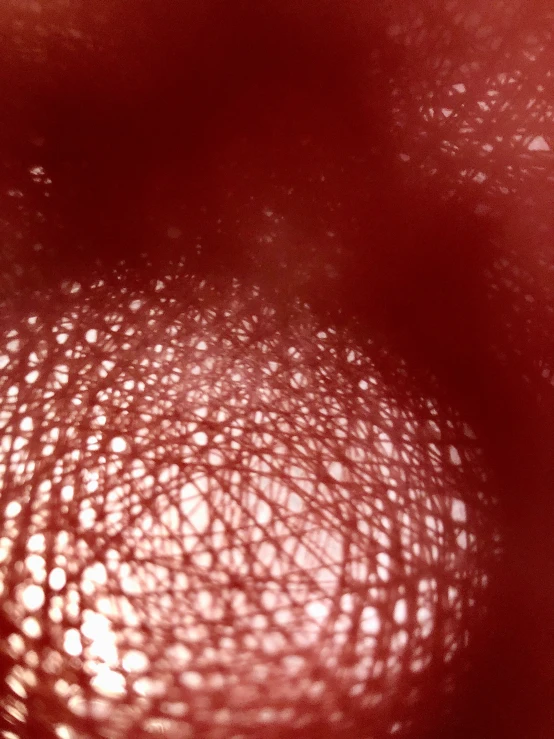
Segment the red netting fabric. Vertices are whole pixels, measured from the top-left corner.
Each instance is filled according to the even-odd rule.
[[[421,2],[285,4],[221,3],[44,3],[12,1],[0,13],[5,100],[0,145],[0,489],[0,733],[3,738],[163,736],[196,739],[326,738],[548,736],[550,728],[552,575],[550,478],[553,410],[552,339],[552,26],[554,15],[544,3]]]

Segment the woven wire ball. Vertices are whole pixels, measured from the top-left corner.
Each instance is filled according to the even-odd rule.
[[[6,11],[6,130],[2,134],[0,217],[0,733],[3,739],[83,739],[164,736],[182,739],[428,738],[457,722],[456,712],[470,693],[475,715],[489,699],[488,684],[468,690],[476,664],[494,679],[488,727],[512,728],[519,663],[543,664],[530,640],[511,673],[512,643],[522,644],[526,593],[538,635],[547,598],[541,595],[540,548],[548,518],[537,505],[516,533],[527,509],[516,500],[540,500],[548,470],[552,392],[552,224],[551,13],[537,3],[528,11],[519,3],[383,3],[381,7],[324,3],[316,20],[309,4],[260,11],[246,2],[240,13],[258,31],[255,66],[243,54],[251,38],[222,6],[207,21],[201,3],[178,9],[144,2],[133,16],[116,0],[75,10],[64,3],[12,3]],[[211,87],[189,81],[192,47]],[[491,590],[501,639],[489,649]],[[297,65],[279,41],[292,22]],[[175,78],[161,49],[170,49],[186,71]],[[371,120],[366,129],[341,113],[341,105]],[[350,85],[333,112],[328,93],[340,89],[344,78]],[[462,739],[481,739],[481,718],[467,720],[476,732]],[[331,82],[319,83],[320,62]]]
[[[487,560],[495,550],[488,538],[490,498],[478,442],[471,428],[428,397],[417,396],[402,360],[385,359],[391,369],[382,371],[384,350],[321,327],[303,306],[259,309],[259,294],[236,287],[217,297],[205,286],[174,272],[152,295],[106,292],[101,283],[66,285],[63,310],[45,320],[29,314],[23,326],[34,350],[23,352],[24,331],[12,331],[1,357],[9,372],[2,380],[3,464],[15,494],[5,503],[1,557],[6,616],[15,627],[3,645],[14,664],[6,678],[13,692],[5,709],[19,725],[70,736],[123,736],[160,731],[174,737],[286,736],[337,736],[366,724],[374,732],[399,731],[412,721],[429,689],[451,692],[487,583]],[[188,311],[174,297],[186,287],[191,298]]]

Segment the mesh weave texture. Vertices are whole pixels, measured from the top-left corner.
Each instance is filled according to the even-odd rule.
[[[550,733],[552,554],[549,536],[553,385],[552,137],[552,13],[545,2],[342,3],[188,3],[48,3],[12,1],[0,13],[6,102],[1,136],[0,251],[0,653],[0,731],[3,737],[176,737],[206,739],[343,737],[548,737]]]

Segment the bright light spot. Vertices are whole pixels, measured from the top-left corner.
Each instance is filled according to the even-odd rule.
[[[328,469],[328,473],[334,480],[338,481],[342,481],[346,475],[346,478],[348,475],[348,470],[339,462],[334,461],[329,464]]]
[[[103,615],[86,609],[83,619],[83,624],[81,628],[81,633],[87,638],[93,640],[109,636],[110,628],[110,621]]]
[[[108,578],[106,568],[101,562],[96,562],[95,564],[88,567],[84,570],[83,575],[83,579],[91,583],[98,585],[105,585]]]
[[[322,601],[308,603],[305,610],[308,616],[318,623],[322,623],[327,617],[329,612],[329,605]]]
[[[454,464],[459,466],[462,462],[462,460],[457,448],[454,446],[450,446],[449,449],[450,461]]]
[[[18,516],[21,511],[22,507],[20,503],[16,501],[12,501],[6,506],[5,513],[5,518],[14,518]]]
[[[22,632],[30,638],[35,639],[40,637],[42,633],[41,627],[39,622],[36,618],[32,617],[28,617],[23,620],[22,626]]]
[[[212,466],[219,466],[225,464],[225,457],[220,451],[216,450],[210,450],[208,453],[207,460],[208,464]]]
[[[74,489],[72,485],[67,485],[62,487],[60,494],[62,501],[69,502],[73,500],[74,494]]]
[[[400,630],[392,636],[390,643],[392,651],[399,651],[403,649],[407,645],[409,638],[408,633],[404,630]]]
[[[102,665],[97,675],[91,681],[91,686],[99,693],[107,697],[113,697],[122,696],[126,693],[125,680],[123,675]]]
[[[58,383],[63,384],[67,383],[69,378],[69,368],[65,365],[57,365],[54,369],[54,376]]]
[[[189,688],[196,689],[202,686],[203,682],[202,676],[197,672],[185,672],[181,677],[180,682],[184,685]]]
[[[22,449],[27,445],[28,441],[25,437],[19,436],[14,439],[13,444],[13,449],[14,451],[18,451]]]
[[[299,495],[295,493],[291,493],[287,499],[287,508],[292,511],[299,512],[303,510],[304,506],[302,499]]]
[[[167,648],[166,654],[171,663],[172,667],[185,668],[190,661],[192,656],[191,651],[181,644],[176,644]]]
[[[205,446],[208,442],[208,437],[206,433],[201,431],[193,434],[192,438],[193,442],[199,446]]]
[[[452,501],[452,519],[457,522],[466,522],[467,518],[466,506],[462,501],[456,499]]]
[[[420,607],[417,612],[417,620],[420,625],[423,626],[429,623],[432,619],[432,612],[426,607]]]
[[[25,381],[29,384],[31,384],[35,383],[39,376],[39,372],[36,370],[32,370],[32,371],[28,373],[25,377]]]
[[[0,563],[5,561],[9,554],[10,554],[12,543],[9,539],[3,537],[0,541]]]
[[[376,444],[378,450],[388,457],[390,458],[394,456],[394,446],[390,438],[386,433],[383,432],[379,434],[379,440]]]
[[[460,93],[464,93],[466,92],[466,88],[465,84],[461,83],[458,83],[453,85],[453,89],[458,92]]]
[[[81,636],[77,629],[68,629],[64,636],[64,651],[69,655],[74,657],[78,656],[82,653],[82,649]]]
[[[402,599],[397,601],[395,605],[393,619],[399,624],[405,623],[407,616],[407,605],[405,600]]]
[[[309,381],[305,375],[301,371],[296,371],[290,380],[290,385],[295,389],[300,389],[305,387],[308,385]]]
[[[27,611],[32,612],[38,611],[43,605],[45,601],[44,591],[39,585],[29,585],[23,590],[21,598],[23,606]]]
[[[127,672],[143,672],[149,667],[149,659],[145,654],[137,650],[131,650],[124,655],[122,662],[123,669]]]
[[[166,688],[164,682],[160,680],[154,680],[144,677],[135,681],[134,686],[134,691],[139,695],[147,697],[161,697],[166,692]]]
[[[37,554],[31,554],[25,560],[27,568],[32,575],[35,582],[38,583],[42,583],[46,578],[45,561],[43,557]]]
[[[96,343],[96,342],[98,338],[98,331],[95,329],[90,329],[85,333],[85,338],[88,343]]]
[[[143,306],[144,302],[144,301],[139,299],[135,299],[130,303],[129,307],[131,311],[136,312]]]
[[[28,539],[27,544],[27,550],[31,553],[35,552],[40,554],[45,552],[45,536],[42,534],[34,534]]]
[[[66,583],[66,575],[64,570],[59,567],[55,567],[51,572],[48,579],[49,584],[52,589],[57,591],[62,590]]]
[[[34,427],[33,421],[31,417],[27,416],[22,419],[22,420],[20,424],[20,430],[23,431],[32,431]]]
[[[448,589],[448,599],[451,605],[456,603],[456,600],[457,602],[459,596],[458,591],[455,587],[449,586]]]
[[[183,487],[181,493],[186,495],[190,486],[194,491],[194,497],[182,497],[180,504],[180,508],[183,515],[187,520],[185,528],[186,533],[193,531],[197,533],[203,533],[209,524],[210,518],[209,509],[206,502],[199,497],[197,487],[188,485]]]
[[[127,448],[127,444],[125,440],[121,437],[114,437],[111,442],[111,447],[114,452],[119,453],[123,452]]]
[[[378,611],[374,608],[369,606],[364,609],[362,615],[362,622],[361,627],[363,632],[367,634],[374,635],[378,633],[381,627],[381,623]]]
[[[96,513],[94,509],[90,508],[79,511],[79,521],[81,525],[84,529],[89,529],[93,527],[96,520]]]
[[[531,151],[550,151],[550,147],[546,140],[545,140],[543,136],[537,136],[532,139],[527,148]]]

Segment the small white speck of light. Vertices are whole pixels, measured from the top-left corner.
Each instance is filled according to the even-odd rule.
[[[89,329],[86,333],[85,335],[86,341],[90,343],[94,343],[96,342],[98,337],[98,333],[96,329]]]
[[[82,651],[82,646],[80,632],[76,629],[70,629],[65,633],[64,640],[64,650],[68,655],[73,656],[79,656]]]
[[[98,674],[91,680],[91,685],[98,693],[107,697],[113,697],[125,695],[125,678],[119,673],[108,668],[100,670]]]
[[[462,461],[459,453],[456,447],[452,446],[450,446],[449,453],[451,462],[456,465],[460,465]]]
[[[27,416],[22,419],[22,420],[20,424],[20,429],[23,431],[32,431],[34,426],[32,418],[28,416]]]
[[[362,616],[362,623],[361,627],[364,633],[369,634],[376,634],[380,631],[381,623],[378,612],[375,608],[367,606],[364,610]]]
[[[194,434],[192,438],[193,438],[194,443],[198,445],[199,446],[204,446],[208,443],[208,438],[205,432],[199,431]]]
[[[29,585],[24,590],[22,594],[22,603],[25,609],[30,612],[34,612],[40,609],[44,603],[45,599],[44,593],[42,587],[35,585]]]
[[[74,490],[73,486],[69,485],[67,485],[61,488],[61,497],[64,502],[69,502],[73,499],[74,495]]]
[[[28,617],[23,620],[22,626],[22,630],[24,634],[31,638],[39,638],[42,632],[41,627],[39,623],[36,618],[32,617]]]
[[[190,688],[199,688],[202,684],[202,677],[199,673],[195,672],[185,672],[181,678],[181,683]]]
[[[148,668],[149,662],[148,657],[142,652],[135,650],[131,650],[125,654],[122,661],[122,665],[125,672],[142,672]]]
[[[124,452],[127,447],[127,442],[121,437],[114,437],[111,442],[111,447],[114,452],[119,453]]]
[[[405,622],[407,617],[407,608],[406,601],[402,599],[397,601],[395,605],[394,614],[394,619],[396,623],[401,624]]]
[[[29,553],[44,553],[45,549],[45,538],[43,534],[34,534],[28,539],[27,544],[27,549]]]
[[[59,567],[55,567],[51,572],[49,576],[49,584],[52,589],[57,591],[62,590],[66,583],[66,575],[63,569]]]
[[[550,147],[549,145],[543,136],[537,136],[532,139],[527,148],[531,151],[550,151]]]
[[[21,504],[15,501],[11,501],[6,507],[5,512],[5,518],[14,518],[18,516],[22,508]]]
[[[84,510],[79,513],[79,521],[81,525],[84,529],[88,529],[93,527],[95,523],[96,519],[96,512],[92,509],[89,508]]]
[[[462,531],[457,537],[457,542],[459,547],[463,549],[467,549],[467,535],[465,531]]]
[[[467,519],[466,507],[463,501],[456,499],[452,501],[452,509],[451,513],[453,521],[461,522],[465,522]]]

